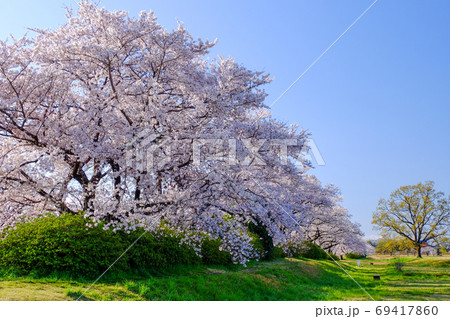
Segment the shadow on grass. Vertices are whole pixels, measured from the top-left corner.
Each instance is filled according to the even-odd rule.
[[[80,300],[243,300],[367,300],[371,299],[340,268],[331,261],[321,261],[306,259],[292,259],[288,258],[265,262],[252,262],[247,267],[239,266],[180,266],[149,272],[138,270],[127,273],[109,273],[88,291]],[[359,266],[352,262],[339,262],[341,266],[377,300],[434,300],[443,298],[448,300],[450,297],[446,290],[450,283],[448,275],[437,276],[434,272],[435,267],[416,267],[416,262],[407,263],[408,272],[395,270],[395,260],[381,264],[370,264],[370,260]],[[22,277],[12,281],[13,288],[22,285],[39,285],[57,289],[67,299],[77,300],[94,280],[83,278],[76,278],[60,273],[55,273],[50,277]],[[381,275],[381,281],[373,281],[373,274]],[[440,268],[440,274],[445,273],[444,269]]]
[[[85,301],[94,301],[94,299],[84,296],[82,291],[81,290],[73,291],[69,290],[66,294],[66,295],[74,300]]]

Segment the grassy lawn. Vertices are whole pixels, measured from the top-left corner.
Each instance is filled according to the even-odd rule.
[[[144,278],[105,280],[96,284],[83,296],[81,300],[370,300],[368,296],[338,267],[333,262],[302,259],[279,259],[271,262],[253,262],[247,268],[236,266],[231,268],[217,267],[189,267],[169,271],[164,274]],[[377,300],[450,300],[450,256],[440,257],[426,257],[422,259],[408,258],[391,258],[387,256],[373,256],[361,261],[361,265],[357,266],[356,261],[350,260],[341,261],[342,267],[352,276]],[[89,285],[92,281],[55,278],[32,278],[3,276],[0,281],[0,300],[76,300]],[[381,275],[381,281],[373,281],[373,275]]]

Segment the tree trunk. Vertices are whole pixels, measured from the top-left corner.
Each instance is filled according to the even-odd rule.
[[[422,258],[421,251],[421,247],[420,244],[417,248],[417,256],[418,258]]]

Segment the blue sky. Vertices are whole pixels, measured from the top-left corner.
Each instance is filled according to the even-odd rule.
[[[274,116],[289,123],[295,122],[310,132],[327,165],[315,167],[314,173],[324,182],[336,184],[342,191],[345,205],[367,235],[376,234],[371,225],[371,217],[379,199],[386,196],[399,186],[434,179],[438,190],[450,194],[450,151],[448,139],[450,135],[450,2],[445,0],[379,0],[367,14],[285,95],[272,107]],[[125,10],[136,16],[142,10],[153,10],[161,24],[168,29],[175,28],[179,19],[195,38],[219,39],[218,45],[211,51],[213,55],[231,56],[250,69],[268,71],[274,80],[266,89],[269,94],[266,104],[270,104],[370,5],[374,0],[250,1],[151,1],[137,0],[131,1],[103,0],[100,5],[112,10]],[[0,5],[0,39],[4,40],[10,34],[21,37],[26,31],[26,27],[54,28],[65,22],[64,6],[77,7],[73,0],[16,0]]]

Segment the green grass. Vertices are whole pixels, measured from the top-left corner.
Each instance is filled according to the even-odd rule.
[[[240,266],[226,267],[178,267],[146,277],[127,278],[120,276],[103,280],[93,286],[81,299],[86,300],[369,300],[368,296],[337,266],[333,262],[304,259],[280,259],[270,262],[254,262],[245,267]],[[356,260],[345,260],[340,262],[343,268],[352,276],[377,300],[450,300],[450,257],[426,257],[422,259],[408,258],[390,258],[386,256],[373,256],[361,261],[361,265],[357,267]],[[20,277],[4,274],[0,278],[0,300],[76,300],[92,282],[82,279],[74,280],[66,276],[56,274],[52,277],[42,278]],[[374,274],[382,276],[380,281],[373,281]],[[403,263],[402,270],[397,270],[395,263]]]

